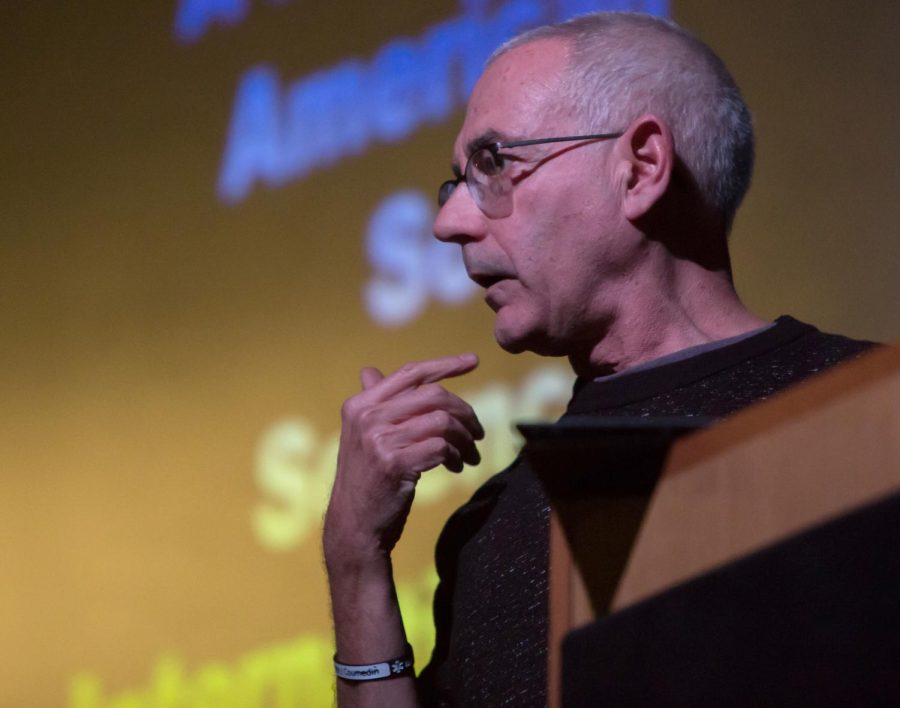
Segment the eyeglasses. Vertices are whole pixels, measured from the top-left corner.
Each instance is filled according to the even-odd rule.
[[[595,134],[491,143],[476,149],[469,155],[464,171],[454,179],[446,181],[440,186],[438,194],[438,206],[443,207],[459,184],[465,182],[474,202],[484,214],[491,218],[502,218],[512,213],[512,198],[513,178],[504,169],[508,158],[499,152],[504,149],[550,143],[613,139],[622,136],[622,132]]]

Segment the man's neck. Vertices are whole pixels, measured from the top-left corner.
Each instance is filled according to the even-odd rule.
[[[677,269],[662,276],[659,272],[652,275],[656,281],[665,280],[668,287],[661,289],[639,288],[627,298],[623,298],[621,307],[609,320],[599,338],[571,352],[568,357],[577,376],[591,378],[621,372],[632,367],[687,348],[734,337],[764,326],[767,322],[749,311],[740,301],[726,272],[709,272],[695,264],[682,262]]]

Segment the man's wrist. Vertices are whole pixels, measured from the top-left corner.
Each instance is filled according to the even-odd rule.
[[[335,654],[334,659],[335,674],[340,678],[352,682],[362,682],[395,678],[413,674],[414,658],[412,647],[407,643],[402,654],[391,659],[365,664],[347,664],[340,661]]]
[[[392,565],[390,555],[386,553],[375,544],[367,543],[326,543],[323,546],[325,566],[329,577],[353,575],[354,576],[391,577]]]

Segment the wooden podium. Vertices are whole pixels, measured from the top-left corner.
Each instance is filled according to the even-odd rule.
[[[688,435],[696,419],[658,420],[638,431],[608,420],[592,431],[588,420],[543,431],[526,428],[526,454],[547,489],[553,509],[551,533],[549,673],[551,705],[588,705],[598,701],[636,703],[672,698],[674,703],[727,702],[732,698],[780,699],[821,694],[900,698],[900,634],[900,570],[900,562],[892,559],[900,539],[900,349],[884,348],[818,376],[707,429]],[[868,656],[870,634],[885,650]]]

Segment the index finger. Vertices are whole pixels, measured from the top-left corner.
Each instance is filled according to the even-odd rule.
[[[378,392],[379,398],[388,398],[406,390],[412,389],[422,385],[461,375],[473,370],[478,364],[478,358],[473,352],[434,359],[408,363],[379,382],[369,390]]]

